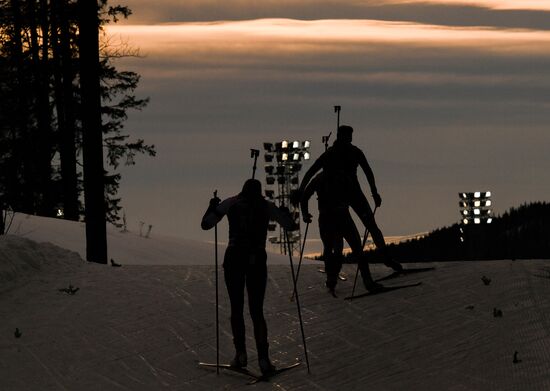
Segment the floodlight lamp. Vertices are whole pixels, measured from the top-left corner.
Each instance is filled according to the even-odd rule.
[[[463,233],[464,233],[463,229],[461,228],[459,228],[460,232]]]
[[[463,215],[468,215],[469,214],[468,210],[463,210]]]
[[[492,205],[492,201],[491,200],[487,200],[485,203],[485,206],[491,206]]]
[[[273,160],[273,155],[271,154],[265,154],[264,157],[266,162],[272,162]]]
[[[464,238],[462,237],[460,237],[460,241],[463,242],[464,242]]]
[[[481,196],[481,192],[475,192],[474,194],[474,198],[480,198]]]
[[[296,161],[300,159],[300,154],[298,153],[294,153],[293,156],[293,160]]]
[[[489,191],[488,190],[485,194],[486,197],[491,197],[491,192]]]
[[[288,159],[288,153],[283,153],[282,156],[282,161],[287,161]]]
[[[266,165],[265,168],[265,172],[268,174],[272,175],[274,171],[274,167],[270,165]]]
[[[481,223],[481,219],[479,218],[475,218],[474,221],[475,224],[480,224]]]
[[[310,141],[307,140],[303,142],[303,147],[305,148],[309,148],[310,146]]]
[[[467,225],[469,221],[467,221],[469,220],[465,218],[464,220],[463,218],[463,224]]]
[[[492,218],[488,218],[486,222],[488,223],[486,224],[491,224],[493,219]]]
[[[283,140],[281,144],[281,147],[284,149],[288,148],[288,142],[287,140]]]
[[[467,199],[467,194],[465,193],[461,193],[461,197],[464,199]]]
[[[263,143],[264,149],[268,152],[272,152],[273,150],[273,145],[274,144],[265,142]]]
[[[480,209],[474,209],[474,215],[480,215],[481,213]]]
[[[474,207],[480,207],[481,205],[481,201],[477,200],[475,201],[474,202]]]
[[[459,204],[459,206],[465,208],[467,207],[467,203],[464,201],[460,201]]]
[[[64,216],[64,212],[62,208],[58,208],[56,212],[56,217],[62,217]]]
[[[309,152],[305,152],[304,155],[304,160],[309,160],[310,158],[310,154]]]
[[[292,146],[292,148],[297,149],[301,146],[300,145],[299,141],[293,141]]]

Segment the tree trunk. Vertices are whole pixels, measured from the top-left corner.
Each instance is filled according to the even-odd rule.
[[[11,9],[13,17],[13,59],[16,69],[16,77],[15,124],[11,134],[12,144],[12,154],[10,164],[10,189],[6,202],[15,210],[27,213],[34,213],[34,203],[36,187],[35,182],[33,152],[29,150],[33,144],[30,136],[29,125],[29,94],[30,90],[27,78],[23,56],[22,29],[22,7],[19,0],[11,0]]]
[[[70,34],[66,8],[68,4],[63,0],[52,0],[52,34],[51,45],[53,50],[55,99],[58,123],[59,141],[59,150],[61,166],[62,196],[65,219],[77,221],[79,219],[77,178],[76,163],[74,102],[74,96],[72,83],[74,76],[72,65],[72,56],[70,46]]]
[[[87,260],[99,263],[107,263],[107,250],[104,185],[103,151],[102,140],[101,115],[100,76],[99,49],[99,28],[98,5],[96,0],[78,0],[79,29],[80,73],[82,115],[85,210],[86,221]]]
[[[43,216],[54,216],[54,209],[52,192],[52,169],[51,165],[52,153],[52,143],[51,120],[49,97],[48,47],[49,43],[46,1],[40,0],[40,5],[38,18],[42,35],[42,42],[38,42],[38,33],[37,16],[32,3],[29,9],[29,16],[31,39],[31,51],[33,67],[33,82],[36,95],[35,108],[37,123],[37,128],[31,137],[33,146],[31,150],[34,158],[34,174],[37,181],[35,191],[39,194],[35,199],[35,212]],[[42,59],[39,53],[42,52]]]

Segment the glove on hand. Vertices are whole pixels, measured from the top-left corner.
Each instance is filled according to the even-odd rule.
[[[378,193],[374,193],[372,194],[375,204],[376,207],[380,207],[382,202],[382,200],[379,194]]]

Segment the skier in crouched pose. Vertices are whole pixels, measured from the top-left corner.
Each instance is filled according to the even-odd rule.
[[[338,176],[330,178],[328,174],[323,171],[313,178],[306,187],[300,201],[300,205],[304,222],[311,223],[313,217],[309,212],[308,202],[313,193],[317,193],[319,215],[318,219],[320,236],[323,244],[323,252],[322,257],[324,261],[327,279],[326,286],[331,294],[336,297],[335,291],[338,275],[342,267],[343,253],[343,239],[347,241],[352,250],[352,256],[359,266],[364,286],[370,292],[375,292],[384,289],[382,285],[373,281],[367,260],[364,255],[360,235],[349,211],[349,200],[344,188],[345,180]]]
[[[402,265],[391,258],[382,233],[375,220],[374,214],[360,186],[357,175],[357,168],[361,167],[367,178],[376,207],[380,207],[382,200],[376,188],[374,175],[363,152],[359,148],[352,144],[353,127],[343,125],[338,128],[336,140],[331,147],[320,156],[308,170],[304,176],[299,188],[292,197],[293,204],[298,204],[308,184],[315,174],[322,169],[327,176],[327,180],[333,180],[333,186],[341,186],[341,191],[347,193],[349,206],[355,211],[362,222],[370,232],[376,246],[382,253],[385,265],[400,273],[403,269]]]
[[[226,214],[229,222],[229,241],[223,263],[225,283],[229,295],[231,306],[231,324],[236,355],[229,365],[242,368],[247,366],[247,355],[245,339],[245,326],[243,313],[244,307],[244,290],[246,285],[248,296],[249,311],[252,319],[260,369],[264,375],[272,373],[275,369],[269,358],[269,350],[267,326],[263,313],[263,308],[267,279],[267,258],[265,247],[269,220],[275,220],[286,229],[293,229],[295,224],[287,210],[279,207],[263,198],[260,181],[253,179],[248,179],[244,184],[241,192],[237,195],[226,199],[222,203],[219,198],[215,197],[210,200],[210,204],[202,220],[201,227],[205,230],[212,229]]]

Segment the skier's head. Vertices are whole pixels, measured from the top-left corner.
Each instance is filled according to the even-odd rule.
[[[338,127],[337,134],[337,140],[341,142],[344,142],[351,143],[352,139],[353,128],[350,126],[346,125],[342,125]]]
[[[248,179],[244,184],[242,190],[240,194],[244,199],[249,200],[255,200],[263,197],[262,194],[261,182],[255,179]]]

